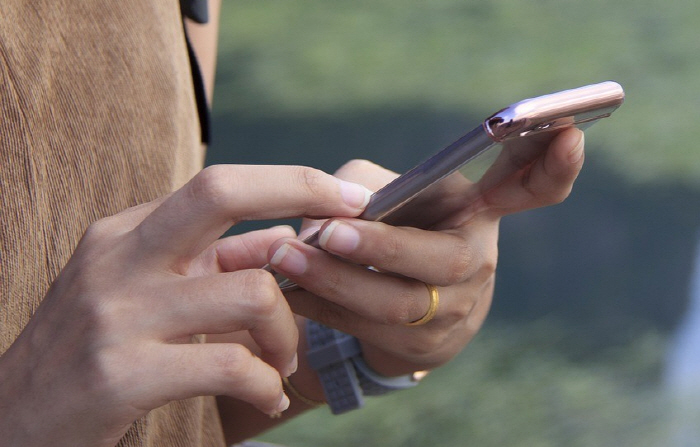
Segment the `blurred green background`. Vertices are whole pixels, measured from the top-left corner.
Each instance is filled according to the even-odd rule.
[[[349,158],[365,158],[402,172],[461,135],[497,109],[523,98],[614,78],[626,88],[627,100],[617,114],[587,131],[587,162],[570,199],[562,205],[509,217],[502,224],[498,281],[493,311],[483,331],[456,360],[427,378],[418,388],[369,402],[367,409],[336,418],[322,408],[265,435],[263,439],[293,446],[504,446],[649,446],[670,445],[680,419],[663,387],[664,356],[688,301],[688,285],[700,217],[700,158],[696,109],[700,106],[700,3],[687,0],[598,1],[546,0],[459,1],[455,0],[403,1],[238,0],[224,3],[214,110],[214,141],[207,162],[304,164],[332,172]]]

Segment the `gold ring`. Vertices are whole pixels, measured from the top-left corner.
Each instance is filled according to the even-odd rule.
[[[286,389],[299,400],[305,404],[310,407],[316,407],[321,406],[327,403],[324,401],[314,400],[307,397],[302,394],[291,384],[290,380],[286,377],[282,377],[283,384]]]
[[[429,307],[426,313],[420,318],[411,322],[405,324],[408,326],[414,326],[423,325],[433,319],[437,312],[438,307],[439,303],[439,296],[438,291],[436,286],[426,283],[424,283],[429,291],[430,303]]]

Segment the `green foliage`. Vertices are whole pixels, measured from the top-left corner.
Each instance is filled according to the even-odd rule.
[[[697,30],[700,3],[687,0],[591,0],[403,1],[238,0],[224,3],[214,116],[215,132],[209,162],[306,164],[331,171],[350,158],[367,158],[401,172],[462,134],[498,108],[525,97],[609,79],[620,81],[628,93],[625,105],[611,118],[587,131],[587,164],[571,198],[563,205],[513,216],[504,221],[494,310],[485,331],[452,363],[430,375],[419,388],[370,401],[365,410],[334,418],[321,408],[267,434],[264,439],[293,447],[378,445],[387,446],[670,446],[677,410],[660,385],[667,337],[684,309],[700,209],[700,156],[696,139],[696,109],[700,100],[700,41]]]
[[[378,445],[411,447],[488,446],[598,447],[611,445],[636,447],[667,445],[672,424],[670,403],[656,387],[650,384],[649,378],[658,374],[658,356],[663,348],[663,341],[657,334],[647,333],[622,357],[615,355],[610,358],[579,363],[553,345],[560,336],[567,336],[564,329],[547,321],[520,327],[487,327],[460,356],[447,366],[431,374],[416,388],[380,398],[372,398],[364,409],[338,417],[332,416],[326,408],[317,409],[265,435],[263,439],[293,447]]]
[[[619,172],[638,182],[672,176],[696,183],[700,173],[700,156],[697,152],[695,114],[700,88],[700,42],[695,21],[700,14],[700,3],[684,0],[669,2],[662,0],[579,1],[561,0],[471,2],[460,0],[436,0],[408,3],[395,0],[344,2],[261,0],[243,0],[225,4],[222,26],[221,66],[216,107],[221,113],[240,112],[247,116],[270,116],[293,113],[307,116],[340,115],[348,111],[411,107],[431,111],[473,111],[480,117],[523,97],[610,79],[620,81],[629,93],[627,103],[612,121],[599,125],[589,136],[605,144],[605,155]]]

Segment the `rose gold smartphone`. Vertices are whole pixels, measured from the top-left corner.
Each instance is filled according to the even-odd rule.
[[[610,116],[624,101],[624,91],[617,82],[609,81],[573,89],[562,91],[517,102],[493,114],[471,131],[425,161],[397,178],[373,194],[365,210],[359,217],[366,220],[381,221],[396,225],[404,225],[428,228],[456,213],[468,214],[472,206],[488,193],[531,164],[547,149],[549,143],[559,132],[575,126],[584,129],[602,118]],[[278,274],[278,281],[282,290],[291,290],[296,285]],[[316,233],[304,241],[318,247],[318,237]]]

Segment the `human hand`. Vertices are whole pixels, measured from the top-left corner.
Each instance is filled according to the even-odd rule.
[[[206,169],[169,197],[125,211],[92,224],[23,332],[0,360],[0,430],[3,446],[66,445],[115,446],[134,420],[170,401],[203,395],[226,395],[248,402],[269,415],[285,410],[288,401],[282,390],[280,375],[287,376],[296,369],[297,330],[292,313],[271,275],[257,268],[272,241],[295,233],[284,227],[218,240],[220,235],[238,221],[297,216],[355,216],[361,212],[369,196],[366,189],[308,168],[286,167],[217,166]],[[241,344],[192,344],[194,334],[227,333],[246,330],[261,350],[258,358]]]
[[[289,302],[295,312],[356,336],[362,341],[364,358],[375,370],[386,375],[397,375],[438,366],[448,361],[461,350],[480,328],[490,308],[497,257],[498,225],[501,217],[510,213],[560,202],[567,197],[583,164],[583,133],[577,130],[569,130],[557,136],[542,155],[510,180],[489,191],[467,212],[460,212],[459,202],[465,193],[459,182],[450,182],[424,201],[430,204],[430,213],[412,216],[416,227],[395,227],[381,223],[343,218],[332,219],[322,224],[319,240],[327,253],[290,238],[278,241],[270,247],[269,258],[273,267],[305,289],[288,293]],[[351,162],[336,173],[339,177],[356,181],[376,190],[397,175],[366,162]],[[424,283],[439,285],[440,304],[435,317],[423,326],[405,326],[409,322],[421,319],[428,307],[428,292]],[[431,219],[434,214],[443,216],[437,223]],[[367,269],[366,264],[377,268],[381,273]]]

